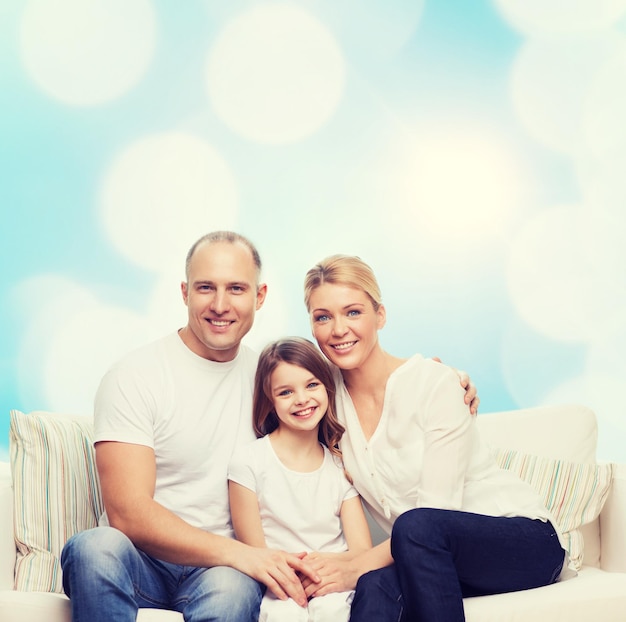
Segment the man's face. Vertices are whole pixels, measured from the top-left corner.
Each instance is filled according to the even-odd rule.
[[[257,285],[257,270],[250,250],[241,243],[215,242],[200,245],[195,251],[189,266],[188,281],[181,284],[183,298],[188,310],[188,325],[179,332],[183,341],[195,354],[207,359],[222,362],[232,360],[237,354],[240,342],[252,327],[255,313],[263,304],[266,293],[266,285]]]

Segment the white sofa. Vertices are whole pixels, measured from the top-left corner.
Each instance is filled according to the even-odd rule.
[[[612,465],[599,517],[581,528],[584,538],[584,562],[577,576],[551,586],[523,592],[465,599],[466,618],[468,622],[620,622],[626,621],[626,465]],[[495,447],[534,456],[549,463],[554,462],[564,473],[565,465],[582,464],[586,470],[607,468],[595,465],[597,432],[595,416],[589,409],[578,406],[557,406],[479,415],[478,420],[482,435]],[[13,505],[22,503],[12,489],[12,479],[9,464],[0,462],[0,621],[5,622],[70,622],[69,602],[63,594],[37,591],[15,590],[14,585],[17,554],[14,533]],[[176,612],[141,609],[137,619],[141,622],[173,622],[182,620],[182,616]],[[80,494],[80,485],[75,475],[70,475],[73,495]],[[15,480],[27,492],[31,484],[39,495],[40,488],[28,482]],[[47,481],[43,484],[47,494],[58,493]],[[16,525],[26,512],[21,506],[15,516]],[[19,462],[19,475],[28,475],[24,462]],[[523,460],[523,464],[539,468],[535,462]],[[51,464],[64,458],[50,457]],[[376,538],[380,533],[374,528]]]

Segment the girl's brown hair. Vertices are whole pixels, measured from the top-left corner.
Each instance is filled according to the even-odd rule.
[[[279,426],[279,420],[274,409],[271,391],[271,374],[281,362],[292,364],[307,370],[324,385],[328,395],[328,409],[321,421],[318,430],[318,440],[327,447],[333,455],[340,457],[341,453],[338,448],[338,444],[344,432],[344,428],[337,420],[335,405],[335,384],[330,366],[311,341],[298,337],[291,337],[276,341],[266,346],[260,355],[255,377],[253,403],[253,425],[255,433],[259,438],[272,432]]]

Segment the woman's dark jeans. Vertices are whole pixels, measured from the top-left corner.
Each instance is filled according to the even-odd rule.
[[[350,618],[351,622],[464,622],[463,597],[500,593],[529,589],[554,583],[560,574],[565,555],[555,530],[549,522],[518,517],[510,518],[494,517],[458,511],[421,508],[406,512],[397,519],[392,531],[391,548],[395,563],[388,567],[365,574],[358,581]]]

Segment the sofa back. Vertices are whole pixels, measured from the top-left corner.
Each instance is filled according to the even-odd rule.
[[[482,437],[493,447],[513,449],[544,457],[586,463],[596,463],[597,431],[597,424],[594,412],[586,407],[578,405],[557,405],[498,412],[478,415],[477,421]]]
[[[596,462],[597,435],[597,422],[595,414],[591,409],[580,405],[554,405],[484,414],[478,415],[477,422],[483,439],[495,449],[511,449],[546,458],[550,458],[579,463],[592,464]],[[600,537],[599,520],[596,519],[580,528],[584,541],[584,564],[600,568]]]

